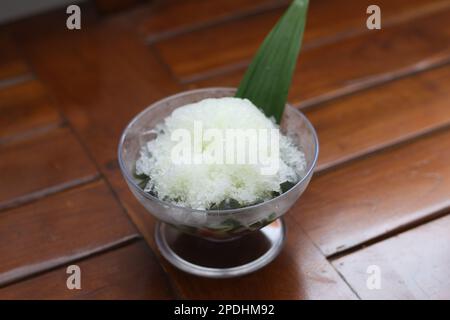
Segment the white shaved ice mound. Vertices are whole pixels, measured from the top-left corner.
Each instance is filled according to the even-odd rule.
[[[287,182],[296,183],[305,175],[306,163],[304,153],[296,147],[290,138],[280,134],[279,147],[278,172],[270,175],[260,173],[262,165],[258,164],[178,164],[173,162],[171,158],[172,149],[178,142],[171,139],[172,133],[178,129],[186,129],[193,133],[195,120],[202,123],[203,129],[213,128],[222,130],[229,129],[278,129],[277,125],[247,99],[228,98],[208,99],[178,108],[159,125],[155,129],[157,137],[143,146],[139,158],[136,163],[136,174],[151,177],[143,191],[155,193],[158,198],[180,206],[196,209],[208,209],[228,199],[235,199],[242,207],[273,198],[274,192],[281,193],[280,184]],[[204,144],[199,152],[207,152],[208,145]]]

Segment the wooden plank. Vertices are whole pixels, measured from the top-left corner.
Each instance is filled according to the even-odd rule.
[[[305,114],[312,122],[318,134],[320,142],[320,152],[317,170],[322,170],[351,159],[416,136],[450,123],[450,93],[448,89],[450,85],[450,65],[402,79],[347,97],[336,100],[319,107],[306,109]]]
[[[97,175],[96,168],[86,155],[82,147],[67,128],[60,128],[47,132],[41,133],[25,140],[20,140],[0,145],[0,170],[2,174],[0,188],[0,209],[16,205],[68,187],[94,179]]]
[[[448,62],[450,55],[450,50],[447,45],[450,40],[450,28],[447,22],[450,10],[443,10],[442,12],[414,20],[414,24],[406,23],[385,28],[380,31],[375,31],[335,43],[304,51],[300,56],[298,68],[294,76],[288,101],[297,106],[304,107],[320,103],[413,73]],[[240,70],[228,74],[207,79],[185,86],[189,88],[216,86],[237,86],[244,72]]]
[[[4,140],[9,137],[52,126],[56,126],[61,124],[62,120],[59,113],[50,100],[40,82],[35,80],[31,80],[12,86],[6,88],[0,89],[0,141]]]
[[[354,294],[304,233],[299,225],[288,215],[287,220],[287,240],[282,251],[278,257],[266,267],[254,273],[242,277],[227,279],[211,279],[193,276],[179,270],[163,260],[164,267],[170,275],[177,292],[188,299],[314,299],[357,299]],[[153,230],[149,230],[148,237],[153,237]]]
[[[213,1],[207,0],[168,0],[156,2],[154,5],[137,10],[133,13],[133,20],[138,22],[138,31],[146,36],[149,41],[155,41],[173,35],[186,32],[226,21],[287,5],[288,0],[217,0]]]
[[[253,55],[265,36],[283,13],[285,8],[262,14],[200,30],[170,38],[159,42],[155,45],[164,61],[169,65],[174,75],[183,81],[191,81],[210,74],[216,74],[223,70],[229,70],[246,64]],[[366,8],[373,3],[369,0],[346,0],[344,1],[311,1],[304,39],[303,51],[361,33],[365,33],[371,36],[379,34],[375,39],[380,45],[385,44],[386,32],[369,31],[366,26]],[[423,1],[419,0],[391,0],[378,3],[382,10],[383,22],[383,29],[388,29],[390,25],[400,22],[404,22],[422,15],[426,15],[450,7],[450,0]],[[405,28],[410,28],[411,24],[405,22]],[[302,56],[301,61],[307,58]]]
[[[16,45],[14,41],[7,30],[4,27],[0,32],[0,87],[3,81],[7,81],[8,79],[24,75],[29,73],[29,69],[25,61],[21,58]]]
[[[39,76],[43,78],[56,95],[68,118],[85,141],[93,155],[101,165],[101,169],[115,189],[128,212],[148,241],[153,245],[153,230],[154,220],[131,195],[118,170],[114,152],[121,129],[138,110],[154,99],[179,90],[162,67],[148,51],[141,44],[134,42],[133,37],[127,33],[108,28],[108,29],[85,34],[83,38],[60,39],[48,37],[27,43],[27,49]],[[290,273],[305,280],[305,284],[294,284],[283,292],[285,296],[296,297],[329,297],[344,298],[353,297],[352,293],[339,278],[328,263],[310,243],[306,244],[306,238],[302,236],[300,249],[307,251],[292,263],[290,252],[282,262],[283,266],[291,264]],[[98,85],[100,75],[92,74],[92,70],[101,70],[101,85]],[[310,271],[312,276],[306,280],[302,270]],[[316,268],[323,271],[322,278],[312,271]],[[257,295],[257,290],[242,291],[249,296],[253,294]],[[182,295],[194,296],[195,292],[182,291]],[[69,80],[61,70],[69,72],[73,75]],[[180,279],[176,288],[182,287],[185,283]],[[250,282],[244,282],[239,286],[242,290]],[[228,291],[229,297],[234,290],[230,284]],[[60,67],[68,64],[72,69],[68,70]],[[278,270],[273,267],[271,275]],[[281,282],[285,287],[287,278]],[[254,275],[250,283],[255,282]],[[45,48],[52,48],[48,53]],[[267,294],[274,294],[273,290]],[[309,263],[307,258],[314,262]]]
[[[119,19],[106,24],[94,25],[79,33],[66,33],[62,36],[57,29],[50,26],[41,32],[28,33],[32,28],[22,28],[19,37],[38,75],[46,84],[56,98],[59,106],[98,164],[102,172],[113,186],[120,199],[135,223],[147,218],[146,224],[139,224],[139,230],[153,230],[154,221],[150,214],[141,206],[130,192],[117,166],[116,152],[119,139],[124,127],[141,110],[156,100],[180,90],[165,69],[136,34],[125,28]],[[68,72],[72,77],[67,77]]]
[[[327,172],[314,178],[305,193],[292,210],[293,216],[323,253],[328,256],[402,228],[423,219],[429,218],[450,207],[449,191],[450,187],[450,129],[436,132],[407,143]]]
[[[54,195],[26,205],[0,213],[0,232],[2,239],[0,246],[0,286],[69,262],[119,244],[137,236],[135,229],[118,202],[113,196],[103,181],[97,181],[87,185]]]
[[[145,209],[131,192],[128,187],[120,170],[117,160],[113,160],[104,167],[104,173],[114,190],[118,195],[122,204],[133,221],[149,245],[156,251],[156,246],[154,236],[154,231],[156,220],[151,213],[150,213]]]
[[[340,272],[363,299],[450,299],[450,254],[450,217],[449,215],[413,229],[399,235],[335,260],[333,263]],[[368,276],[367,269],[371,265],[378,266],[381,273],[381,288],[377,290],[369,290],[366,284]]]
[[[132,7],[137,5],[141,0],[94,0],[95,5],[98,11],[102,14],[107,14],[120,11],[129,9]]]
[[[117,145],[122,131],[128,122],[139,112],[158,99],[181,90],[172,80],[166,70],[139,37],[131,30],[119,23],[110,23],[106,24],[93,24],[87,29],[76,32],[64,32],[57,28],[49,26],[47,30],[38,33],[28,31],[33,29],[31,25],[17,34],[38,76],[45,84],[55,98],[59,107],[80,136],[97,162],[102,165],[116,158]]]
[[[67,277],[66,266],[54,270],[37,277],[11,285],[0,290],[0,299],[131,299],[169,299],[173,297],[164,274],[160,267],[157,263],[154,256],[142,240],[118,249],[104,253],[76,263],[81,268],[81,290],[69,290],[66,286]]]

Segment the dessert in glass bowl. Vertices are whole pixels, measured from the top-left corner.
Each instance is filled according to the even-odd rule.
[[[255,56],[238,88],[207,88],[183,92],[158,101],[137,115],[126,128],[119,143],[118,157],[121,170],[130,189],[146,210],[158,219],[155,234],[156,243],[162,255],[175,266],[187,272],[202,276],[221,278],[243,275],[263,267],[275,258],[282,248],[286,231],[282,217],[303,193],[312,176],[318,155],[318,140],[313,126],[301,112],[287,104],[287,96],[303,36],[308,0],[293,0],[286,12],[268,35]]]
[[[280,218],[298,199],[310,181],[318,155],[318,143],[316,134],[311,124],[301,112],[287,105],[280,125],[279,168],[276,173],[262,172],[260,167],[249,164],[175,164],[167,154],[156,154],[152,160],[152,152],[171,153],[177,141],[170,141],[170,148],[160,147],[160,143],[169,143],[170,137],[164,135],[174,128],[190,128],[198,118],[185,114],[176,115],[176,111],[208,99],[214,99],[234,96],[235,88],[208,88],[184,92],[161,100],[144,110],[133,119],[123,133],[119,147],[119,161],[121,169],[131,190],[144,207],[159,220],[155,234],[158,247],[164,257],[182,270],[199,275],[215,277],[225,277],[243,274],[256,270],[273,260],[281,249],[285,236],[285,224]],[[276,124],[262,114],[249,116],[254,121],[253,117],[261,116],[259,128],[278,128]],[[215,118],[225,128],[230,120],[236,121],[235,116],[228,117],[222,114]],[[207,108],[225,108],[219,101],[226,104],[228,99],[211,101]],[[231,123],[235,127],[249,122]],[[171,120],[182,122],[173,124]],[[205,147],[199,152],[206,152]]]

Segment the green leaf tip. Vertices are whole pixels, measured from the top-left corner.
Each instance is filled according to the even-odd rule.
[[[269,117],[274,117],[279,124],[287,101],[288,93],[300,49],[304,31],[309,0],[294,0],[286,11],[264,40],[257,52],[246,72],[240,84],[235,96],[241,98],[247,98],[264,112]]]

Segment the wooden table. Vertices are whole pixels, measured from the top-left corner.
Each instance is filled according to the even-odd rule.
[[[209,86],[236,86],[256,48],[285,8],[288,0],[168,0],[145,3],[128,11],[100,16],[89,2],[82,7],[82,30],[67,31],[65,9],[2,26],[0,34],[0,299],[35,298],[131,298],[148,299],[203,298],[291,299],[450,298],[450,88],[450,0],[378,0],[382,15],[382,30],[366,29],[366,9],[372,0],[311,0],[303,49],[290,93],[290,101],[307,115],[318,131],[321,147],[319,165],[308,190],[287,215],[288,240],[279,257],[267,267],[251,275],[230,280],[211,280],[188,275],[169,265],[157,252],[153,239],[154,220],[137,202],[127,188],[118,168],[116,150],[121,131],[133,116],[155,100],[186,89]],[[78,264],[82,271],[82,290],[67,290],[66,266]],[[373,264],[381,270],[381,290],[369,290],[366,284]]]

